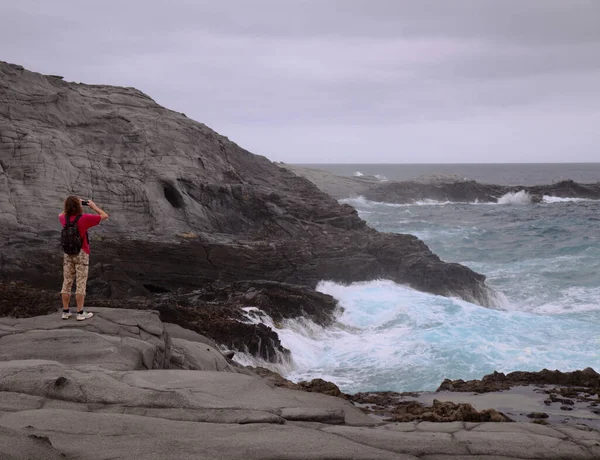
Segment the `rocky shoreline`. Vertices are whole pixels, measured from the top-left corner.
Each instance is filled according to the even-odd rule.
[[[93,318],[83,322],[62,320],[59,312],[28,318],[0,318],[0,457],[10,459],[180,459],[413,459],[529,459],[533,458],[590,459],[600,456],[600,415],[582,413],[574,401],[575,410],[558,421],[554,415],[531,410],[544,403],[536,401],[536,385],[482,395],[461,393],[462,401],[448,401],[448,392],[399,394],[383,393],[344,395],[333,384],[319,380],[295,384],[261,368],[252,370],[235,364],[205,336],[160,320],[158,312],[97,307]],[[596,384],[599,375],[586,370],[574,375]]]
[[[494,293],[485,285],[485,276],[459,264],[441,261],[420,239],[410,235],[380,233],[368,227],[351,206],[338,203],[338,194],[360,189],[368,199],[399,200],[456,196],[494,196],[502,191],[475,183],[456,188],[455,182],[381,184],[370,179],[334,178],[330,189],[245,150],[202,124],[157,105],[150,97],[132,88],[77,84],[27,71],[21,66],[0,62],[0,457],[48,459],[150,458],[405,459],[483,458],[484,454],[515,458],[593,458],[600,455],[595,399],[598,395],[597,375],[585,370],[589,386],[567,380],[554,383],[520,374],[526,386],[510,389],[512,377],[496,375],[478,382],[445,382],[437,393],[400,394],[385,392],[344,396],[333,383],[320,381],[294,383],[265,370],[244,368],[231,360],[232,353],[244,352],[270,363],[284,362],[289,354],[273,329],[248,320],[248,306],[262,310],[276,322],[302,317],[327,327],[338,308],[334,298],[313,290],[321,279],[344,283],[384,278],[435,294],[458,297],[486,306],[494,305]],[[111,220],[92,232],[92,261],[86,306],[97,315],[84,323],[59,320],[57,288],[62,277],[57,217],[64,197],[72,193],[91,198],[110,210]],[[565,183],[561,193],[594,196],[598,187]],[[527,421],[527,413],[541,414],[545,407],[551,427]],[[552,404],[560,404],[569,416],[557,417]],[[493,381],[493,392],[481,394]],[[463,387],[468,393],[448,392]]]

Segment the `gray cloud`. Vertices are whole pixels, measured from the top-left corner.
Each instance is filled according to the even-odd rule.
[[[164,105],[203,122],[254,152],[287,162],[410,162],[599,161],[600,87],[600,2],[580,0],[457,0],[453,1],[347,0],[306,0],[142,1],[22,0],[0,5],[4,23],[0,31],[0,59],[18,63],[34,71],[64,75],[67,80],[138,87]]]

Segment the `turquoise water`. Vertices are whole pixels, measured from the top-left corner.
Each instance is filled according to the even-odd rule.
[[[486,308],[457,299],[435,296],[382,280],[343,286],[323,279],[317,289],[337,298],[341,307],[335,326],[325,329],[304,320],[288,321],[276,327],[283,345],[292,351],[293,362],[277,369],[294,381],[320,378],[336,382],[345,392],[435,390],[444,378],[471,379],[496,371],[556,369],[567,371],[591,367],[600,370],[600,201],[571,200],[546,197],[541,204],[531,204],[524,192],[505,195],[496,204],[426,203],[399,205],[370,202],[362,198],[343,200],[355,207],[369,225],[382,232],[410,233],[419,237],[444,261],[461,263],[487,276],[487,282],[498,294],[498,308]],[[392,179],[403,179],[432,174],[453,174],[489,183],[530,185],[550,183],[565,177],[581,182],[600,182],[600,164],[551,165],[318,165],[340,175],[369,174]],[[276,328],[267,317],[264,322]]]
[[[412,205],[393,205],[369,202],[361,198],[344,201],[355,206],[363,219],[380,231],[410,233],[422,239],[442,260],[460,263],[488,276],[487,283],[499,293],[500,307],[489,309],[460,300],[430,295],[383,280],[344,286],[325,281],[317,288],[336,297],[344,309],[334,327],[325,329],[303,322],[289,322],[279,332],[283,344],[292,351],[295,366],[286,373],[293,381],[319,377],[335,381],[344,391],[391,390],[399,391],[434,390],[444,378],[480,378],[491,371],[538,370],[546,368],[568,371],[587,367],[600,368],[600,202],[559,200],[547,197],[544,203],[532,205],[518,195],[505,197],[502,204],[475,204],[435,203]]]

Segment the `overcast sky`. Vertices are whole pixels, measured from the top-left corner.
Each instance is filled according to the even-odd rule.
[[[0,0],[0,59],[43,73],[63,75],[66,80],[137,87],[161,104],[204,123],[249,150],[277,161],[339,163],[583,162],[600,161],[600,0],[161,0]]]

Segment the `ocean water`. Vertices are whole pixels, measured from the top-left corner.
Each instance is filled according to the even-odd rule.
[[[334,382],[345,392],[434,390],[446,378],[477,379],[493,371],[557,369],[565,371],[592,367],[600,371],[600,201],[548,198],[539,204],[530,204],[527,194],[521,192],[504,196],[493,204],[428,202],[411,205],[392,205],[367,201],[362,197],[342,200],[354,206],[369,225],[380,231],[414,234],[423,240],[442,260],[461,263],[487,276],[487,284],[498,292],[499,307],[485,308],[459,299],[430,295],[384,279],[345,286],[323,279],[317,289],[338,299],[341,308],[333,327],[323,328],[305,320],[293,320],[276,325],[266,316],[261,320],[276,329],[282,342],[292,353],[292,361],[277,367],[278,371],[295,381],[320,377]],[[481,177],[494,177],[494,165],[479,165]],[[372,171],[361,165],[361,173],[390,175],[390,168],[378,170],[373,164]],[[524,173],[519,165],[504,180],[509,183]],[[600,165],[595,165],[596,176],[581,181],[600,181]],[[548,183],[561,172],[554,170],[547,180],[541,179],[539,183]],[[431,169],[423,174],[441,173],[435,165],[426,165]]]

